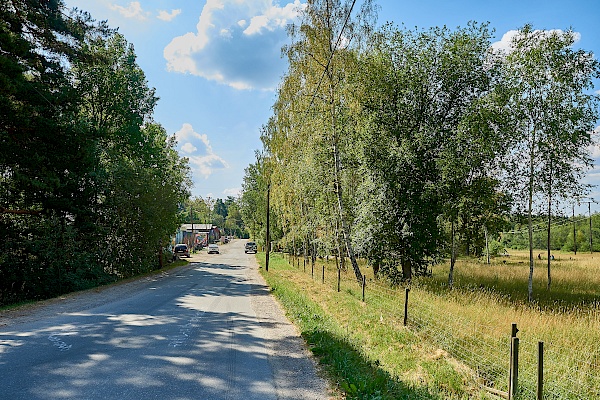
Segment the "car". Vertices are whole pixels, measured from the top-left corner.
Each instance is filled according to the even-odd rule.
[[[245,252],[246,254],[251,252],[256,253],[257,251],[257,246],[255,242],[250,241],[245,244]]]
[[[173,252],[175,256],[181,256],[179,257],[185,256],[189,258],[190,256],[189,248],[188,248],[187,244],[176,244]]]
[[[208,254],[210,254],[214,253],[219,254],[219,248],[217,244],[209,244],[208,247]]]

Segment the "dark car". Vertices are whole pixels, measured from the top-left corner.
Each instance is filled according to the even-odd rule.
[[[251,253],[249,252],[256,253],[257,251],[257,246],[255,242],[247,242],[245,245],[245,253]]]
[[[190,257],[190,253],[187,244],[176,244],[174,250],[174,255],[177,256],[181,257],[185,256],[189,258]]]

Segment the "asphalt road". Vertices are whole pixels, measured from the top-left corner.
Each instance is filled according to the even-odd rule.
[[[257,273],[254,256],[244,254],[242,240],[221,246],[221,255],[193,255],[194,263],[153,277],[103,290],[85,293],[30,310],[17,316],[4,313],[0,318],[0,399],[52,400],[57,399],[245,399],[327,399],[327,386],[315,373],[314,367],[294,329],[283,316]]]

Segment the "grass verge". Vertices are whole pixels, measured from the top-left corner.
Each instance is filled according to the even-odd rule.
[[[343,397],[349,399],[461,399],[484,398],[483,392],[478,389],[472,371],[443,351],[427,343],[408,329],[398,326],[397,321],[384,317],[376,305],[360,301],[360,289],[346,286],[340,294],[330,286],[316,284],[315,278],[308,274],[301,273],[278,254],[271,254],[268,272],[261,268],[261,273],[287,312],[288,316],[298,327],[311,350]],[[258,255],[260,264],[264,266],[264,252]]]

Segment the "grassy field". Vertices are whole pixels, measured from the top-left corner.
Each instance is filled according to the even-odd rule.
[[[449,290],[446,284],[448,265],[435,266],[432,278],[421,278],[412,283],[410,290],[408,327],[403,327],[404,288],[392,288],[384,282],[375,280],[370,269],[363,269],[368,279],[363,303],[361,289],[350,272],[342,272],[341,291],[337,293],[337,272],[334,264],[319,260],[313,274],[308,263],[305,272],[303,259],[290,265],[280,254],[271,256],[270,273],[262,273],[284,304],[334,381],[347,398],[375,399],[380,398],[483,398],[487,396],[483,386],[507,391],[511,323],[518,323],[521,344],[520,385],[522,398],[535,398],[538,341],[545,342],[545,399],[600,399],[600,323],[598,300],[600,286],[592,254],[554,254],[552,290],[546,290],[546,260],[536,260],[534,292],[536,303],[527,303],[528,252],[511,252],[509,256],[495,259],[490,266],[478,260],[459,260],[455,270],[455,289]],[[325,283],[322,283],[322,266],[325,266]]]

